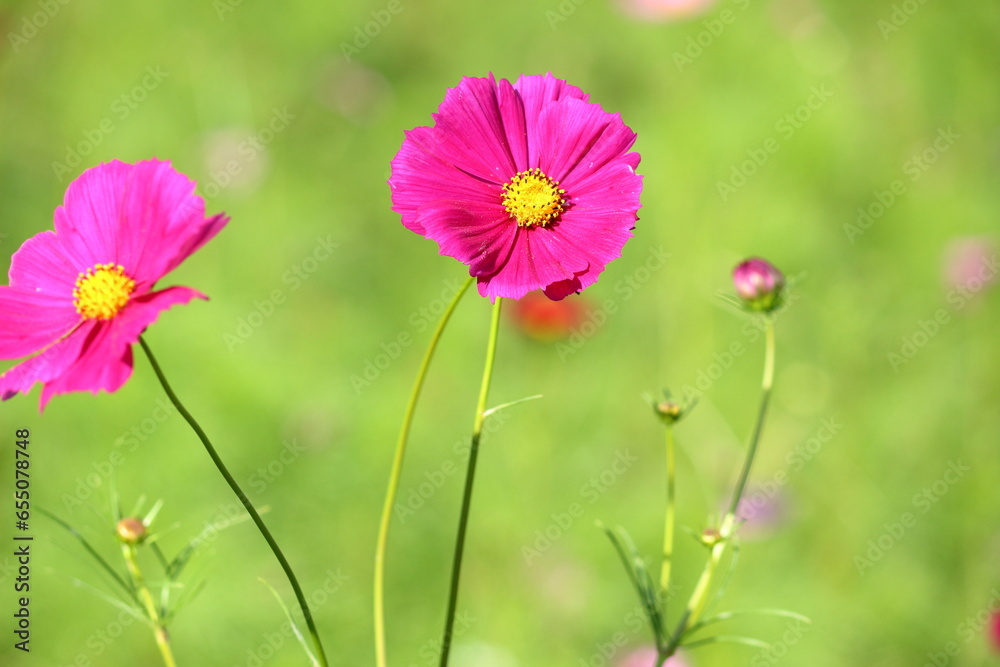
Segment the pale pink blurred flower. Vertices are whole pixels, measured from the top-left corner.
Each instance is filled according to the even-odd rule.
[[[977,292],[997,281],[997,245],[994,239],[988,236],[970,236],[953,239],[946,247],[944,253],[943,279],[947,288]]]
[[[646,647],[633,650],[629,653],[620,661],[615,663],[615,667],[655,667],[659,667],[656,662],[657,652],[654,647]],[[690,667],[680,654],[675,654],[664,663],[664,667]]]
[[[357,62],[345,62],[339,57],[330,61],[320,74],[316,94],[322,104],[357,125],[368,125],[376,121],[381,113],[390,104],[392,91],[390,84],[380,73]]]
[[[788,510],[786,498],[780,493],[768,493],[759,486],[749,489],[741,500],[737,512],[737,519],[743,522],[739,531],[740,538],[745,540],[764,539],[776,532],[788,519]]]
[[[705,12],[714,4],[716,0],[617,0],[618,7],[626,14],[635,19],[653,22],[663,22],[681,20],[693,17]]]
[[[248,127],[232,127],[218,130],[207,136],[202,147],[204,166],[210,172],[204,188],[206,197],[210,199],[225,191],[231,196],[238,195],[246,195],[254,191],[263,181],[268,170],[269,160],[265,145],[258,140],[256,132]]]

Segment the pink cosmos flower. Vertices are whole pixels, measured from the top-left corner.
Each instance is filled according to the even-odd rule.
[[[37,381],[43,383],[40,410],[56,394],[78,391],[117,391],[131,375],[133,362],[131,347],[143,331],[171,306],[207,296],[185,286],[153,291],[155,283],[213,237],[229,220],[223,213],[206,219],[204,201],[193,193],[196,184],[172,168],[169,162],[148,160],[133,165],[115,161],[89,169],[68,186],[63,205],[55,210],[55,231],[45,231],[27,240],[12,257],[8,286],[0,286],[0,359],[14,359],[37,353],[0,376],[0,399],[28,392]]]
[[[524,75],[512,84],[503,78],[465,78],[447,93],[431,127],[419,127],[407,132],[401,149],[392,162],[391,190],[394,210],[401,214],[404,227],[438,242],[441,252],[468,265],[482,296],[519,299],[532,290],[542,289],[547,297],[557,301],[594,283],[607,263],[619,256],[636,222],[643,177],[634,173],[641,156],[629,150],[637,136],[614,114],[606,112],[579,89],[549,75]]]

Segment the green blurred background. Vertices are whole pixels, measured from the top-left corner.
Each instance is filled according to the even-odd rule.
[[[996,662],[983,621],[1000,604],[998,294],[995,287],[1000,167],[1000,10],[995,3],[895,3],[726,0],[676,20],[645,21],[604,0],[470,2],[274,3],[245,2],[97,3],[38,0],[0,4],[0,246],[5,257],[50,222],[69,180],[99,161],[167,158],[198,182],[210,210],[233,217],[222,234],[162,282],[197,287],[212,299],[167,312],[146,335],[169,377],[269,522],[304,583],[333,664],[372,665],[371,585],[376,527],[403,405],[429,331],[420,310],[438,310],[465,275],[464,268],[400,225],[385,182],[405,129],[423,124],[461,77],[551,72],[580,87],[636,130],[646,188],[634,239],[578,302],[607,317],[577,344],[534,341],[506,319],[491,403],[545,394],[502,414],[481,453],[460,609],[466,621],[452,664],[494,667],[616,664],[651,638],[635,621],[636,598],[595,519],[626,526],[651,560],[660,550],[664,477],[661,431],[642,394],[707,387],[694,413],[678,427],[680,522],[699,531],[727,499],[755,411],[762,350],[745,318],[722,303],[732,266],[747,255],[764,255],[798,280],[792,302],[779,320],[776,394],[750,492],[765,505],[748,524],[739,568],[721,608],[785,607],[814,620],[804,631],[775,618],[743,620],[725,629],[776,643],[773,652],[726,644],[686,656],[691,665],[982,665]],[[232,511],[235,500],[188,427],[162,410],[163,395],[147,362],[138,357],[133,378],[117,394],[58,396],[40,416],[36,391],[2,404],[1,489],[11,497],[14,429],[30,428],[33,501],[69,521],[120,568],[108,506],[114,488],[126,508],[163,499],[155,527],[168,554]],[[488,303],[469,295],[448,331],[416,422],[399,500],[420,507],[395,522],[388,561],[390,664],[427,666],[442,623],[464,457],[487,330]],[[31,654],[13,650],[12,507],[2,512],[0,664],[9,665],[156,665],[159,659],[149,633],[77,581],[109,591],[99,570],[70,535],[36,512],[32,520]],[[206,586],[171,627],[176,654],[184,665],[304,665],[262,576],[292,605],[292,595],[262,538],[245,522],[210,539],[184,582]],[[680,535],[677,601],[687,597],[703,561],[703,550]],[[956,292],[955,261],[983,277]],[[575,502],[584,514],[560,529]]]

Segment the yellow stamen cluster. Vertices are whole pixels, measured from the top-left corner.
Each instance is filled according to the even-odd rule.
[[[516,174],[503,187],[503,204],[508,213],[514,218],[519,226],[548,226],[566,207],[565,190],[558,187],[559,183],[550,178],[536,167]]]
[[[111,263],[99,264],[83,273],[79,274],[73,291],[74,305],[79,314],[86,319],[108,320],[116,316],[127,303],[135,287],[135,281],[126,275],[123,266]]]

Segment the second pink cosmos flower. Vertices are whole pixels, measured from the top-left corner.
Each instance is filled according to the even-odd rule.
[[[642,177],[635,172],[641,156],[629,150],[637,137],[616,114],[606,112],[579,89],[549,75],[524,75],[512,84],[503,78],[466,78],[447,92],[431,127],[419,127],[407,132],[401,149],[392,162],[391,186],[393,206],[408,229],[438,242],[441,254],[451,256],[468,265],[482,296],[518,299],[538,288],[554,301],[592,285],[607,263],[620,256],[623,245],[630,238],[640,204]]]

